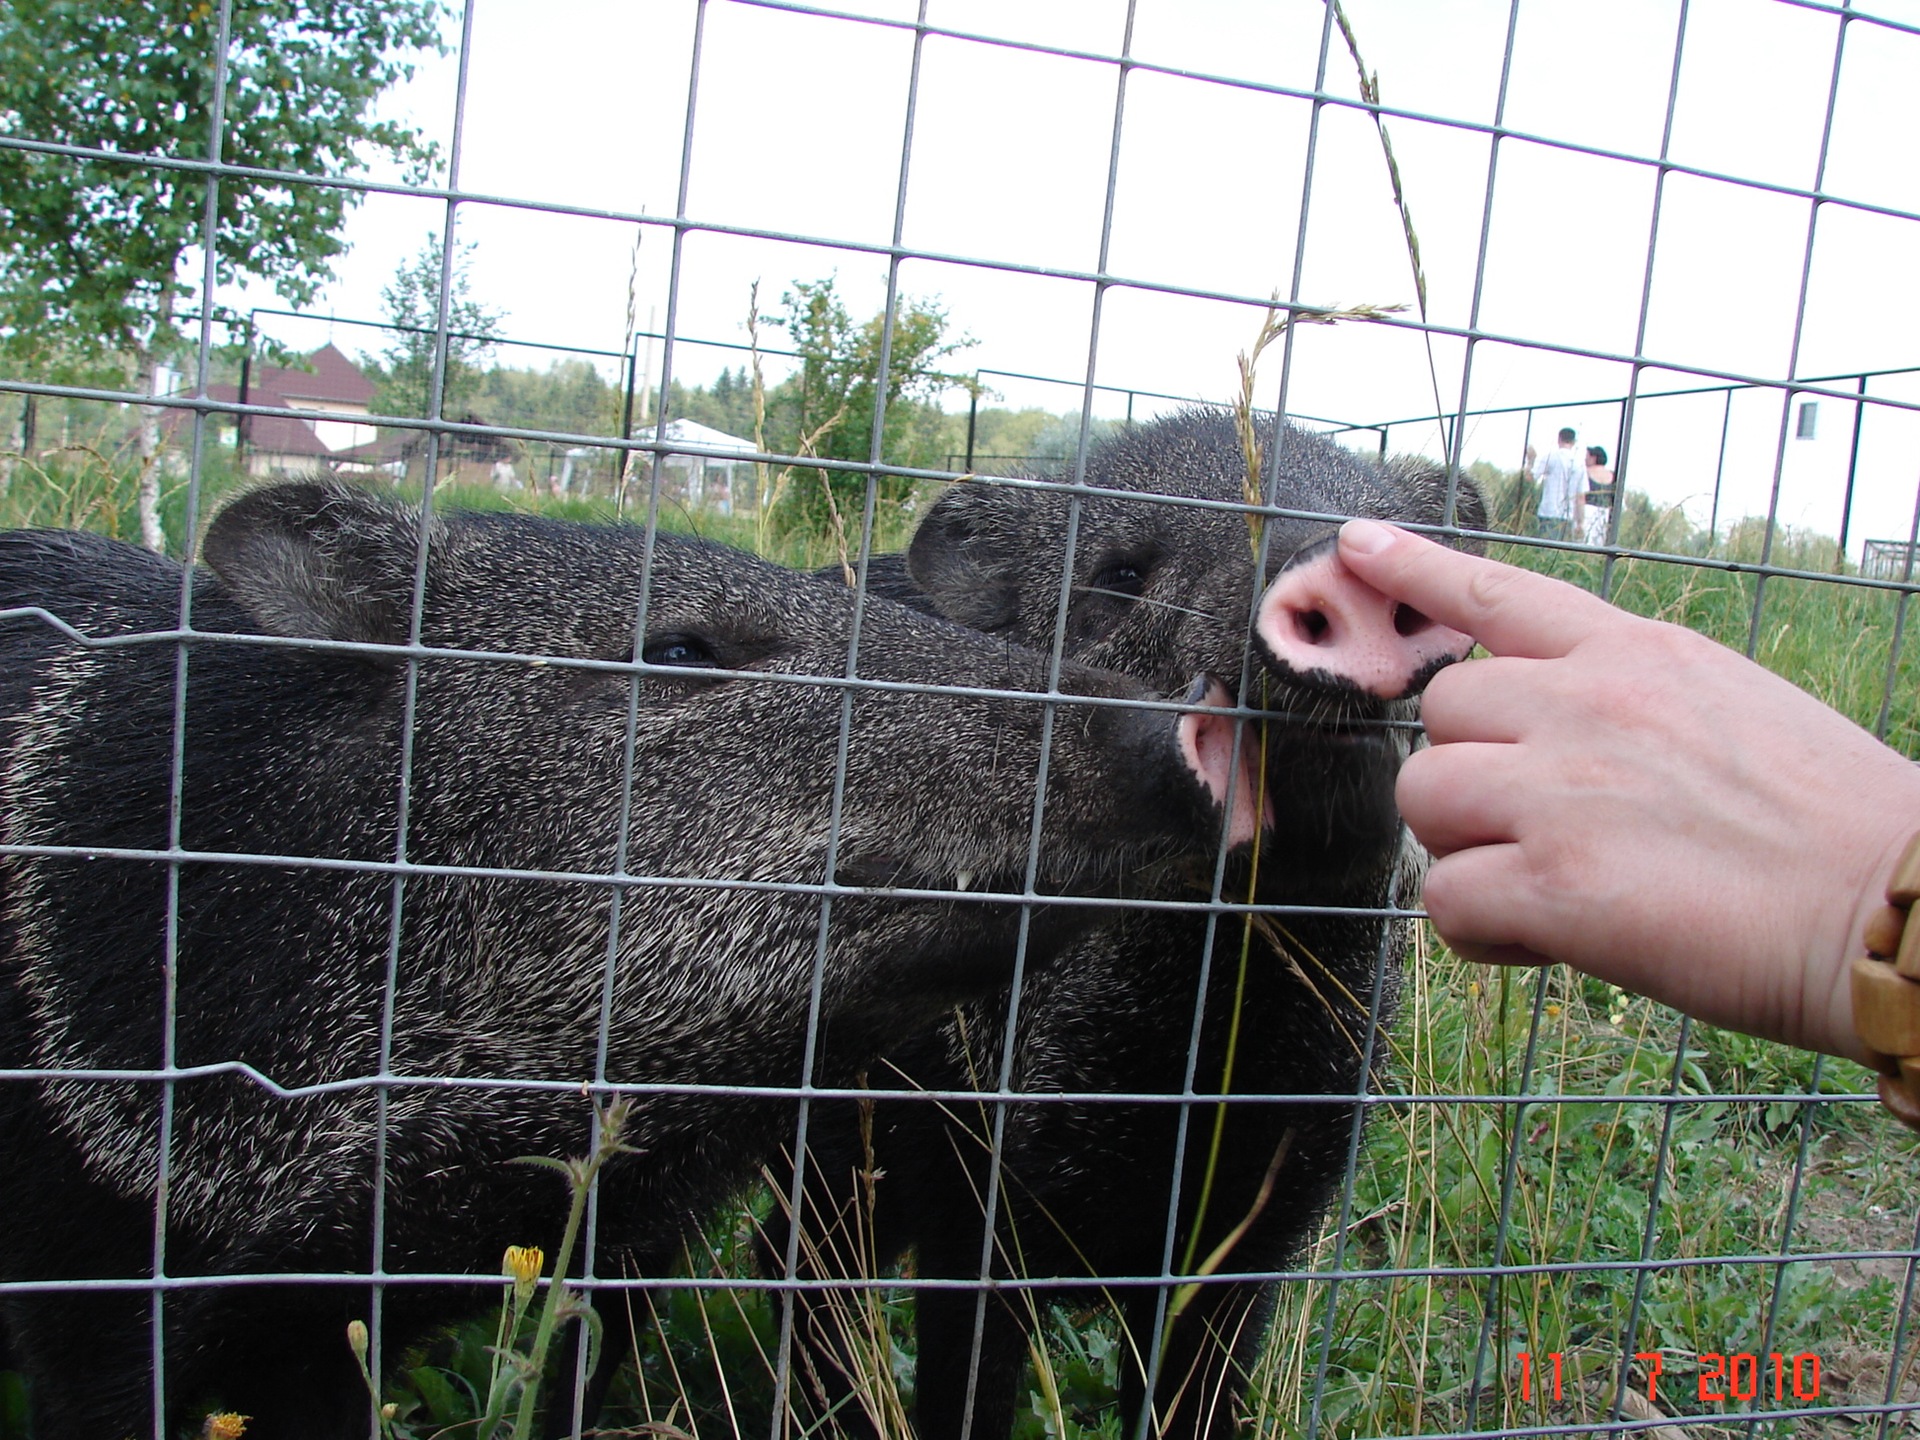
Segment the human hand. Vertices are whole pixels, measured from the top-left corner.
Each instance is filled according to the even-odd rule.
[[[1906,839],[1920,826],[1920,769],[1811,696],[1725,647],[1678,626],[1637,618],[1563,582],[1442,547],[1391,526],[1356,520],[1341,531],[1340,558],[1364,582],[1477,639],[1492,655],[1449,667],[1428,685],[1422,709],[1431,746],[1406,762],[1396,792],[1408,825],[1435,856],[1424,898],[1437,929],[1459,953],[1490,962],[1562,961],[1716,1024],[1855,1059],[1865,1058],[1853,1027],[1848,965]]]

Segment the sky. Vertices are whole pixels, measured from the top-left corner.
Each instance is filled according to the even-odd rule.
[[[941,301],[1000,403],[1074,411],[1091,368],[1096,414],[1149,416],[1175,396],[1226,400],[1272,292],[1315,306],[1400,305],[1417,321],[1414,274],[1375,122],[1365,110],[1307,100],[1321,67],[1325,12],[1319,0],[1136,0],[1099,0],[927,0],[928,35],[914,87],[912,29],[734,0],[708,0],[692,64],[699,0],[475,0],[462,105],[459,53],[429,59],[383,103],[450,151],[459,115],[458,189],[501,200],[456,208],[473,298],[496,309],[514,339],[619,352],[628,326],[662,329],[673,306],[675,378],[702,384],[742,355],[691,341],[744,343],[751,286],[769,315],[792,282],[831,276],[856,316],[884,304],[887,258],[854,247],[898,243],[919,253],[898,267],[904,293]],[[1765,512],[1778,476],[1782,521],[1831,535],[1840,530],[1847,459],[1859,455],[1850,537],[1906,537],[1920,477],[1920,414],[1895,407],[1822,399],[1807,440],[1781,389],[1678,395],[1736,377],[1817,379],[1853,394],[1862,371],[1920,365],[1920,85],[1920,0],[1869,0],[1844,27],[1832,7],[1772,0],[1687,1],[1645,0],[1347,0],[1354,37],[1387,105],[1415,113],[1384,119],[1420,248],[1431,323],[1493,335],[1479,344],[1380,324],[1302,326],[1260,365],[1258,402],[1337,424],[1386,427],[1389,448],[1440,453],[1436,409],[1506,410],[1469,419],[1462,456],[1507,467],[1565,423],[1619,457],[1624,395],[1638,388],[1625,480],[1699,521]],[[350,250],[315,307],[335,324],[282,323],[287,344],[380,348],[340,319],[378,318],[394,270],[447,222],[444,200],[375,195],[347,223]],[[1325,93],[1358,97],[1356,66],[1336,30],[1325,54]],[[777,233],[771,240],[634,223],[679,214],[693,222]],[[1920,404],[1920,378],[1872,378],[1869,396]],[[847,0],[859,16],[911,23],[913,4]],[[509,345],[501,362],[542,366],[557,353]],[[1110,170],[1112,217],[1094,326]],[[1630,363],[1560,351],[1646,357],[1637,381]],[[527,206],[579,207],[621,218],[556,214]],[[225,299],[274,305],[258,290]]]

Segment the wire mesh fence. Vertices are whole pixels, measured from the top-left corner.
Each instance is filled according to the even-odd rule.
[[[1416,632],[1386,700],[1303,668],[1274,619],[1346,516],[1390,517],[1703,631],[1790,677],[1912,758],[1920,749],[1909,613],[1920,508],[1910,252],[1920,207],[1899,145],[1920,15],[1800,0],[1564,7],[1097,5],[1033,11],[702,0],[525,19],[467,0],[412,121],[444,145],[435,175],[288,171],[236,141],[255,75],[253,6],[224,0],[189,17],[206,127],[195,145],[141,147],[0,115],[0,151],[45,171],[162,178],[199,221],[172,380],[8,339],[0,388],[17,416],[0,491],[6,522],[140,538],[144,505],[166,554],[40,533],[0,541],[0,955],[2,1423],[24,1434],[247,1434],[582,1432],[890,1436],[1893,1434],[1915,1424],[1913,1149],[1858,1067],[1709,1027],[1568,969],[1490,970],[1449,955],[1419,918],[1419,868],[1391,802],[1437,642]],[[254,304],[220,238],[229,201],[324,192],[433,247],[424,320],[326,355],[350,320]],[[876,318],[839,348],[771,345],[758,278],[861,271]],[[461,310],[507,284],[597,318],[536,347]],[[1540,475],[1565,428],[1588,480],[1577,516],[1544,509]],[[624,129],[585,137],[551,98],[620,82]],[[983,407],[1042,410],[1014,456],[977,442]],[[982,346],[942,358],[912,297],[932,293]],[[781,301],[790,340],[825,291],[798,280]],[[543,365],[573,386],[504,387]]]

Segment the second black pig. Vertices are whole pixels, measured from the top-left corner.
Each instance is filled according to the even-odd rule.
[[[1460,485],[1451,515],[1444,472],[1422,463],[1377,464],[1293,428],[1264,428],[1263,453],[1279,445],[1277,506],[1307,514],[1268,518],[1264,591],[1245,514],[1216,502],[1240,502],[1247,463],[1232,416],[1191,410],[1102,442],[1088,457],[1085,483],[1112,496],[962,482],[934,504],[902,561],[875,559],[871,588],[1024,645],[1052,644],[1068,553],[1064,653],[1166,688],[1195,671],[1238,678],[1251,645],[1246,704],[1279,714],[1241,739],[1262,764],[1271,833],[1225,866],[1222,898],[1286,908],[1259,918],[1135,912],[1114,916],[1021,989],[1007,1082],[1016,1092],[1274,1097],[1271,1103],[1050,1102],[1004,1106],[998,1214],[988,1271],[998,1277],[1061,1277],[1051,1290],[922,1289],[917,1296],[917,1425],[923,1440],[1008,1435],[1035,1317],[1083,1277],[1148,1277],[1197,1269],[1256,1274],[1285,1266],[1326,1206],[1347,1156],[1356,1095],[1366,1053],[1379,1053],[1369,1016],[1391,1013],[1404,930],[1377,913],[1415,900],[1400,883],[1410,869],[1391,795],[1420,689],[1436,669],[1466,654],[1467,639],[1358,585],[1334,555],[1335,515],[1481,525],[1478,495]],[[883,1261],[915,1245],[920,1277],[980,1277],[995,1110],[896,1101],[875,1106],[868,1129],[850,1107],[816,1115],[804,1273],[836,1273],[870,1250]],[[1199,1285],[1175,1320],[1164,1315],[1160,1286],[1108,1287],[1122,1309],[1125,1434],[1133,1436],[1155,1370],[1152,1435],[1229,1436],[1271,1301],[1270,1286],[1248,1281]],[[1005,997],[964,1007],[953,1021],[888,1052],[871,1074],[878,1088],[995,1089],[1001,1079],[1009,1006]],[[873,1433],[828,1292],[799,1293],[800,1384],[852,1434]],[[1150,891],[1168,899],[1206,899],[1212,867]],[[1169,1337],[1155,1357],[1156,1316]]]

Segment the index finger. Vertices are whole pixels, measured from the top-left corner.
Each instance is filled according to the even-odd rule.
[[[1565,582],[1446,547],[1391,525],[1356,519],[1343,526],[1339,539],[1339,558],[1362,581],[1391,598],[1405,602],[1428,617],[1469,635],[1493,654],[1545,659],[1565,655],[1581,640],[1622,615],[1616,608]]]

